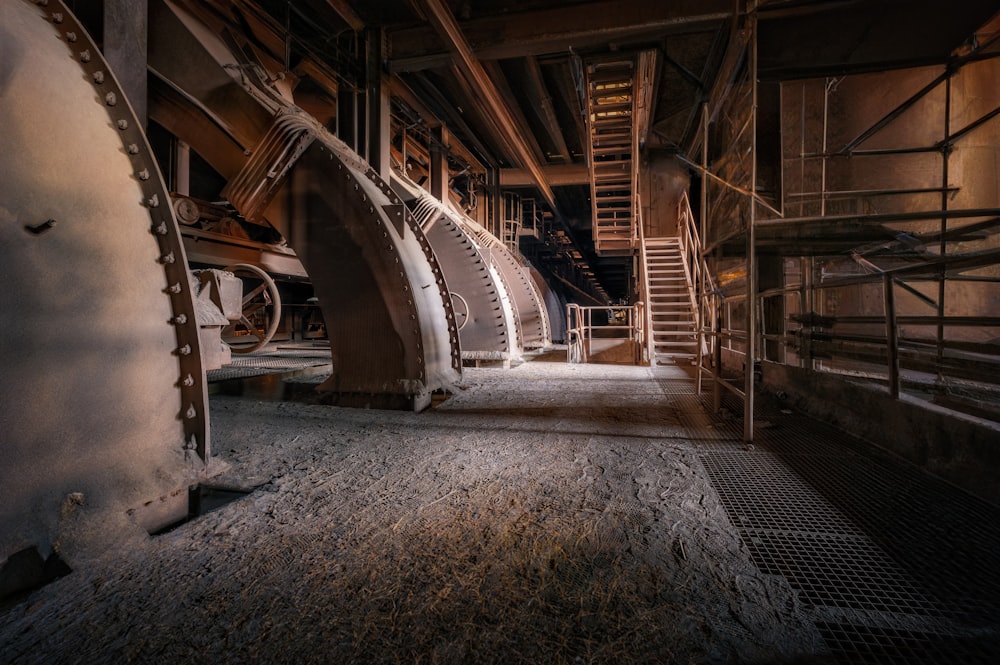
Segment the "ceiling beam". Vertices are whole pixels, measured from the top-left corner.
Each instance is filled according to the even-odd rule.
[[[509,109],[515,128],[519,135],[525,138],[525,142],[531,150],[531,154],[539,165],[543,165],[546,161],[544,152],[523,111],[517,99],[499,62],[495,61],[481,63],[484,69],[500,94],[505,106]]]
[[[553,165],[542,166],[542,171],[550,185],[554,187],[580,185],[590,186],[589,169],[586,164]],[[529,187],[534,185],[534,181],[529,173],[523,169],[511,168],[500,169],[500,187]]]
[[[414,74],[411,86],[416,94],[425,98],[439,111],[435,115],[441,122],[449,127],[453,136],[457,133],[461,134],[470,147],[478,151],[478,159],[481,164],[493,166],[495,160],[494,153],[483,144],[462,117],[455,105],[424,73]]]
[[[606,47],[610,44],[647,39],[659,40],[668,35],[716,28],[719,23],[731,16],[733,0],[678,0],[651,3],[647,0],[602,0],[567,8],[557,8],[482,18],[463,22],[461,30],[476,57],[487,60],[579,50],[592,47]],[[399,28],[389,32],[392,44],[390,67],[393,71],[413,71],[446,65],[449,56],[447,41],[425,26]]]
[[[358,32],[366,26],[364,22],[351,6],[348,0],[326,0],[326,2],[354,32]]]
[[[569,164],[572,160],[554,108],[551,96],[544,80],[541,68],[536,57],[530,56],[525,59],[527,91],[535,104],[537,114],[542,122],[552,140],[558,154],[564,162]]]
[[[590,138],[584,120],[585,115],[581,106],[580,97],[574,83],[571,60],[567,58],[562,62],[552,64],[565,70],[554,77],[557,96],[565,102],[569,108],[569,114],[572,119],[572,137],[576,140],[574,144],[577,148],[577,154],[583,157],[586,153],[585,144]]]
[[[447,44],[449,50],[455,58],[457,67],[472,88],[479,96],[499,127],[505,140],[514,151],[518,161],[522,167],[528,170],[549,207],[558,215],[555,197],[542,172],[541,167],[519,131],[510,109],[506,106],[500,93],[474,53],[451,12],[442,0],[421,0],[420,3],[438,34]]]
[[[500,166],[519,163],[519,158],[512,152],[513,148],[507,143],[504,132],[493,115],[478,102],[479,96],[462,74],[457,65],[452,65],[449,70],[456,89],[449,98],[451,104],[458,107],[458,111],[451,113],[463,117],[473,115],[478,119],[479,123],[478,127],[483,129],[494,148],[491,153]],[[480,135],[469,128],[470,135],[475,136],[480,140]]]
[[[424,102],[403,80],[398,77],[392,77],[390,81],[390,88],[392,96],[396,97],[408,106],[420,116],[420,120],[425,127],[432,129],[438,127],[442,124],[435,114],[426,106]]]

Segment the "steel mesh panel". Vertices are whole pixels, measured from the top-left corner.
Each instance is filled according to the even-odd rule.
[[[802,599],[814,605],[849,609],[943,617],[944,613],[937,604],[922,593],[899,566],[864,536],[848,537],[832,534],[812,534],[756,530],[742,534],[756,564],[765,572],[786,577],[800,593]]]
[[[296,371],[327,364],[327,360],[315,357],[304,357],[300,355],[266,355],[249,355],[242,356],[234,356],[230,364],[221,368],[206,372],[209,383],[234,379],[248,378],[270,374]]]
[[[758,396],[753,447],[742,444],[742,400],[724,392],[722,414],[711,413],[711,392],[675,394],[664,388],[673,405],[682,409],[682,418],[709,478],[756,565],[765,573],[785,577],[817,614],[817,626],[838,663],[993,663],[1000,659],[1000,509],[970,495],[879,448],[797,413],[769,395]]]
[[[770,454],[757,452],[706,452],[701,454],[701,459],[712,483],[719,492],[721,500],[735,526],[744,529],[800,530],[815,533],[835,533],[861,536],[861,532],[823,497]]]
[[[844,657],[844,662],[863,664],[937,665],[943,663],[993,664],[1000,649],[1000,637],[961,636],[859,624],[817,622],[817,627],[826,642],[834,653]]]

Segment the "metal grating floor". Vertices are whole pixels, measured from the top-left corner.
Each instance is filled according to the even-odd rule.
[[[841,663],[1000,663],[1000,510],[853,437],[787,409],[763,396],[758,401],[754,447],[742,443],[742,402],[725,394],[722,414],[710,414],[711,396],[694,394],[694,380],[658,378],[662,390],[679,409],[708,477],[755,564],[765,573],[784,577],[814,614],[816,626],[834,657]]]
[[[324,358],[315,352],[293,351],[265,351],[241,355],[234,354],[231,363],[219,369],[210,370],[206,373],[209,383],[260,376],[271,374],[280,374],[299,371],[314,367],[320,367],[331,363],[328,349]]]

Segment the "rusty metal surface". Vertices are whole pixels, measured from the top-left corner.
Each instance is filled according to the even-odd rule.
[[[456,312],[463,360],[485,359],[511,360],[516,333],[511,301],[505,287],[475,238],[471,237],[465,228],[459,214],[449,209],[415,184],[394,174],[393,185],[409,199],[415,218],[424,231],[442,267]]]
[[[0,478],[0,557],[34,543],[45,549],[59,537],[60,505],[68,493],[83,493],[86,515],[122,510],[166,493],[201,472],[210,452],[204,377],[185,255],[159,170],[134,114],[95,45],[63,5],[53,0],[43,5],[17,0],[0,3],[0,228],[0,311],[0,352],[5,379],[0,384],[0,429],[3,433]]]
[[[150,62],[173,92],[169,103],[151,105],[152,116],[190,143],[209,163],[218,164],[230,182],[225,192],[240,213],[258,221],[266,220],[281,231],[304,265],[320,303],[330,338],[334,372],[320,390],[333,393],[337,402],[420,408],[429,403],[430,392],[457,381],[461,370],[457,326],[443,274],[424,234],[389,186],[364,161],[323,128],[318,121],[262,88],[263,82],[222,67],[242,64],[235,56],[225,56],[226,45],[191,16],[162,3],[153,3],[164,20],[152,21]],[[216,129],[183,137],[185,114],[208,118]],[[232,141],[247,146],[247,158],[237,171],[232,168]],[[221,98],[205,85],[206,80],[224,81],[225,95]],[[271,113],[270,126],[259,128],[260,111]],[[185,67],[173,66],[178,57],[189,64]],[[216,161],[212,156],[217,147],[224,155]],[[228,140],[220,140],[219,130],[228,134]]]

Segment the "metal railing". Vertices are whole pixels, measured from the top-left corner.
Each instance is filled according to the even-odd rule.
[[[639,251],[638,264],[637,290],[639,297],[639,303],[642,307],[642,323],[644,332],[641,350],[641,363],[652,363],[655,356],[654,351],[652,307],[646,307],[644,303],[651,303],[651,287],[648,266],[640,196],[638,190],[634,191],[635,204],[634,208],[636,216],[634,230],[637,239],[636,243]]]
[[[646,306],[641,301],[629,306],[581,306],[571,302],[566,306],[567,361],[571,363],[589,363],[595,355],[594,340],[609,342],[608,348],[616,346],[615,342],[632,344],[632,364],[642,364],[646,333],[644,325]],[[598,349],[598,353],[608,349]]]

